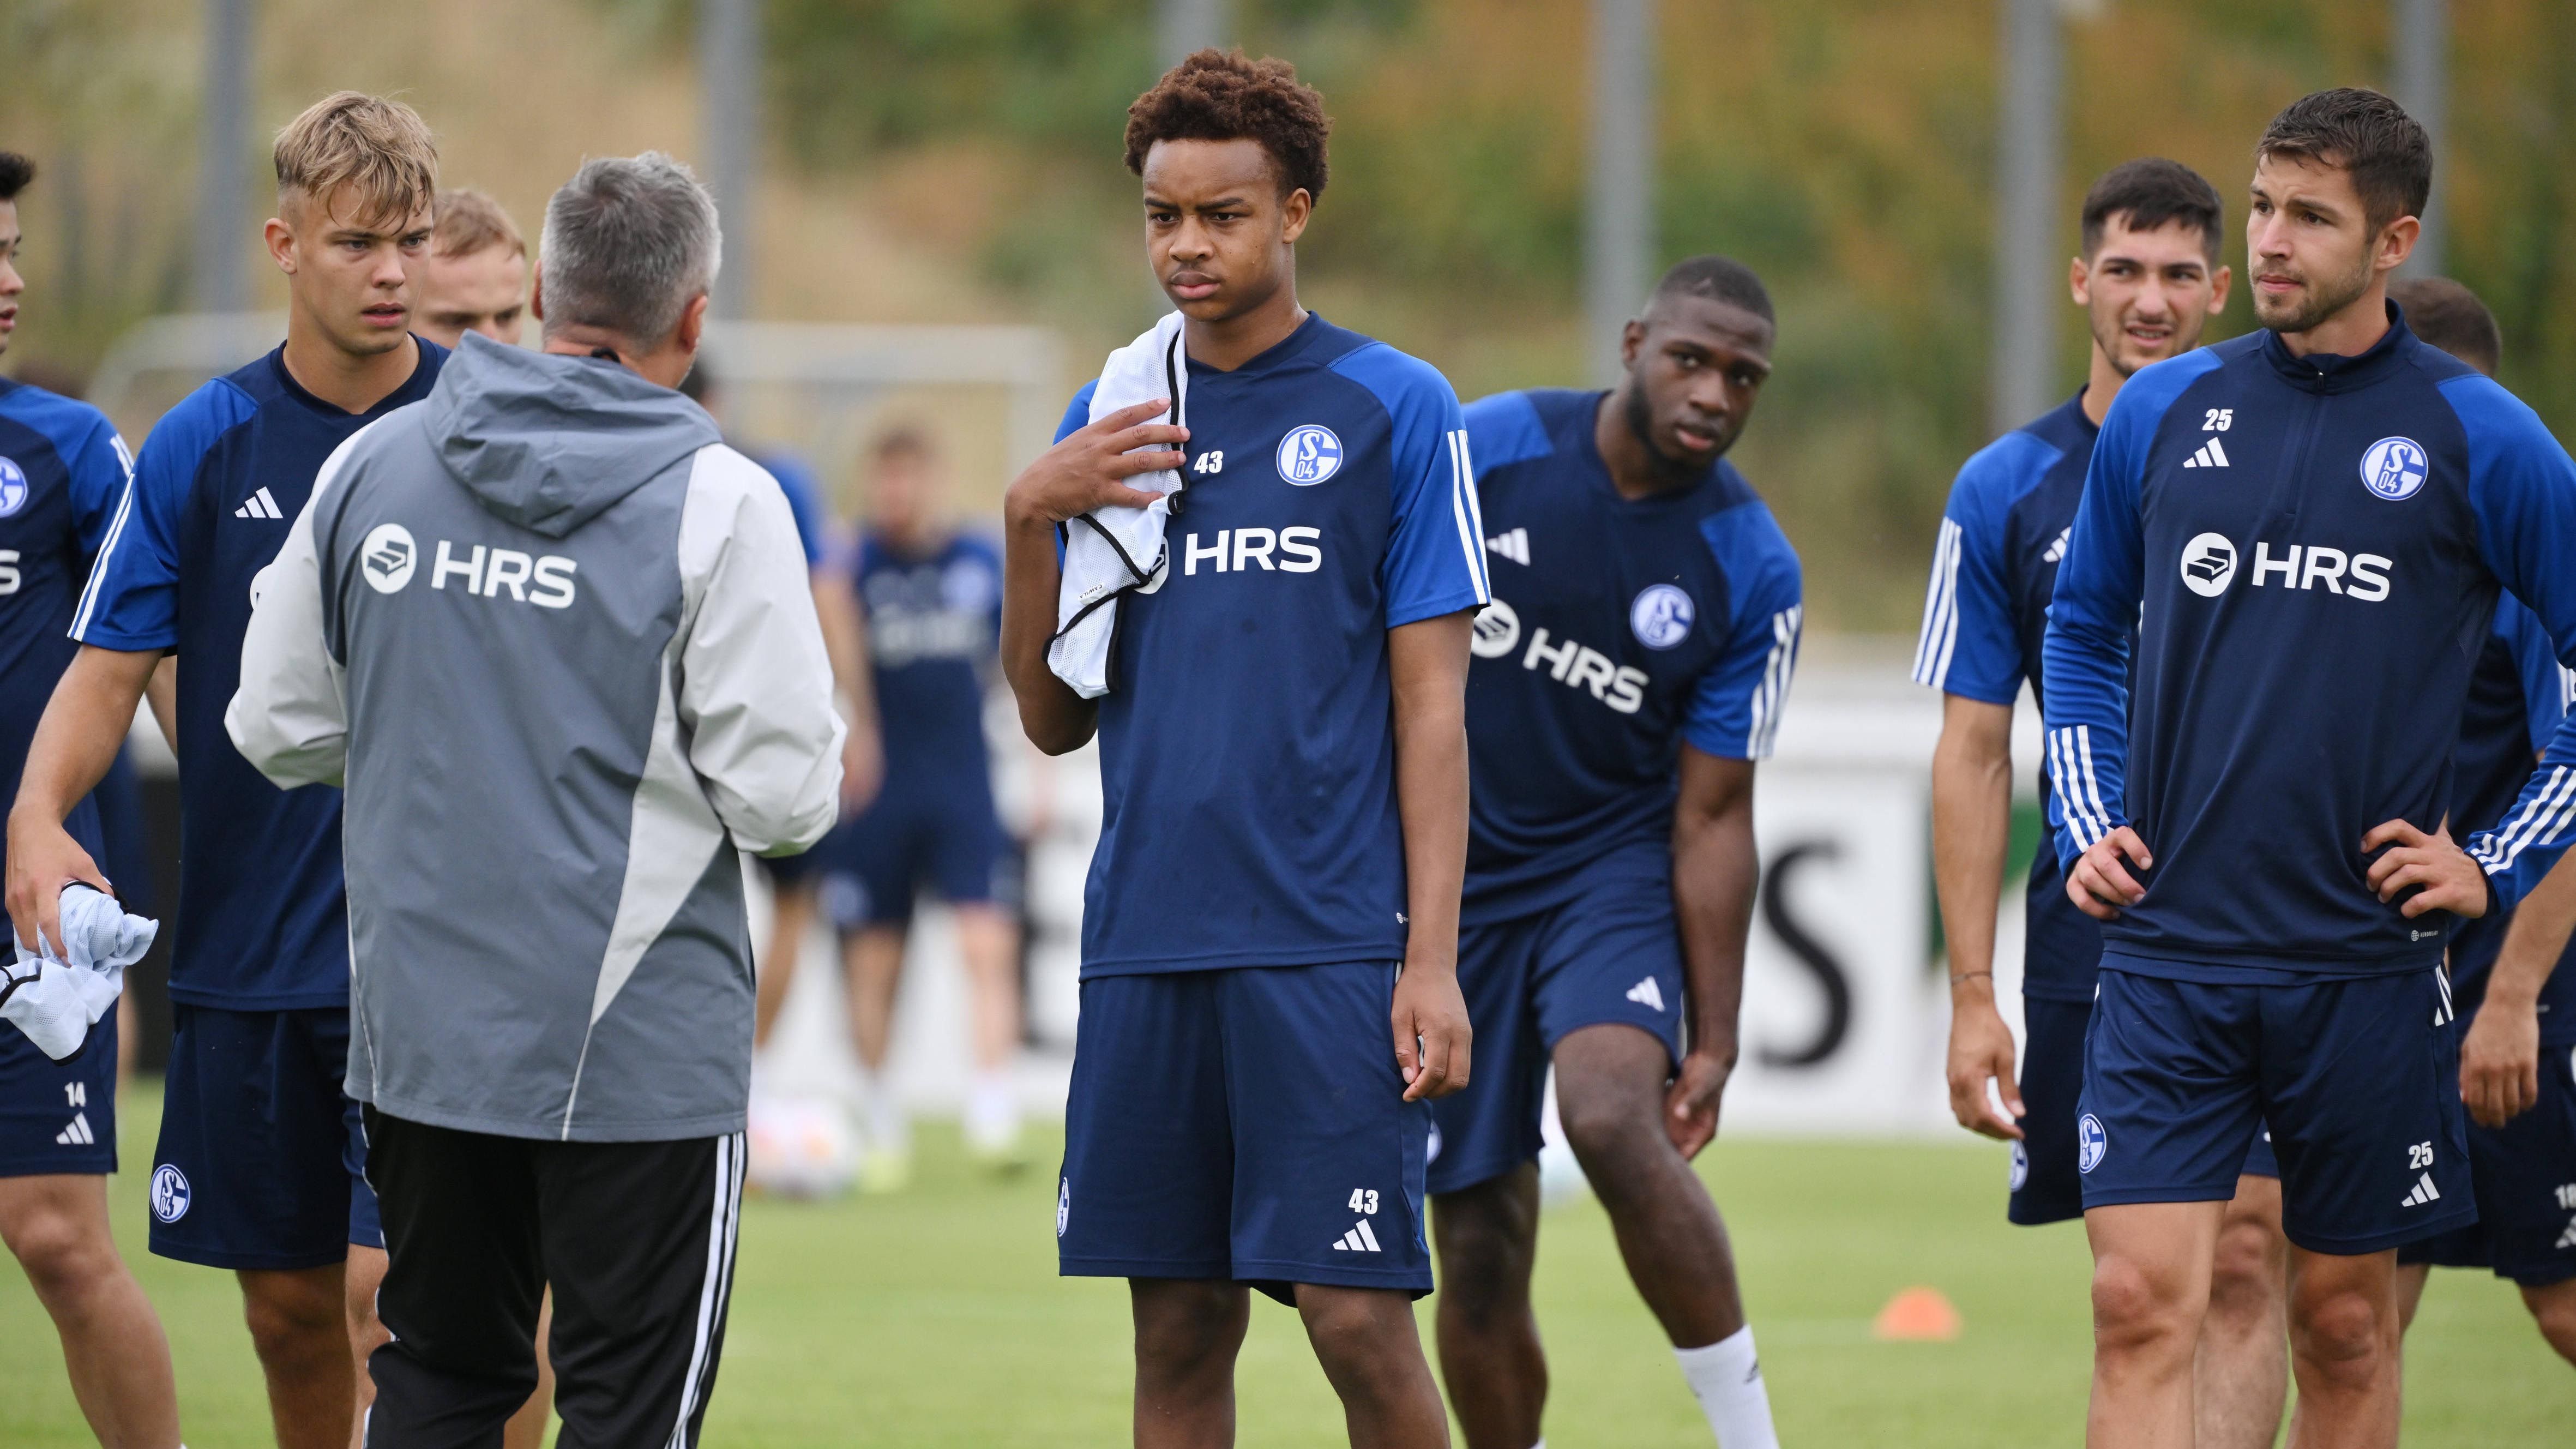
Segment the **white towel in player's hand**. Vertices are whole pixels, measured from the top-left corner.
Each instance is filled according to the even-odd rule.
[[[1086,699],[1109,693],[1109,666],[1116,633],[1119,596],[1130,591],[1152,592],[1161,586],[1168,568],[1165,528],[1171,498],[1184,484],[1178,471],[1164,469],[1129,477],[1126,486],[1165,496],[1146,508],[1105,507],[1071,521],[1065,530],[1057,632],[1047,651],[1050,670]],[[1090,422],[1142,402],[1169,399],[1168,421],[1177,424],[1185,418],[1186,364],[1182,338],[1183,317],[1176,311],[1108,358],[1089,403]]]
[[[23,945],[16,948],[17,963],[0,976],[0,1017],[13,1023],[52,1060],[65,1061],[79,1051],[91,1027],[112,1008],[121,993],[123,970],[141,959],[157,934],[157,922],[125,913],[114,899],[85,884],[67,885],[59,900],[62,941],[39,939],[41,954],[31,954]]]

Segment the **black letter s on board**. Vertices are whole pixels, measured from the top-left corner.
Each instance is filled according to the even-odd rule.
[[[1827,840],[1794,845],[1777,857],[1761,884],[1760,899],[1763,920],[1796,960],[1814,977],[1824,999],[1824,1019],[1813,1040],[1794,1050],[1760,1046],[1757,1057],[1766,1066],[1784,1068],[1814,1067],[1839,1050],[1851,1025],[1852,1003],[1848,974],[1828,949],[1795,920],[1784,893],[1792,873],[1813,857],[1830,861],[1840,856],[1839,846]]]

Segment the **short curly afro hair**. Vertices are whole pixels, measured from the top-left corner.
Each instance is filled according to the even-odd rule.
[[[1249,59],[1240,48],[1225,53],[1211,48],[1196,51],[1166,73],[1130,106],[1125,137],[1125,165],[1139,177],[1152,145],[1165,140],[1256,140],[1268,151],[1280,176],[1282,196],[1299,188],[1318,200],[1327,181],[1329,120],[1320,93],[1297,79],[1293,65],[1279,58]]]

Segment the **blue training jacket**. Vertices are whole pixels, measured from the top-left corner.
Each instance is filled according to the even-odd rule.
[[[2388,334],[2362,355],[2294,357],[2268,329],[2144,369],[2125,386],[2105,419],[2056,589],[2044,651],[2053,826],[2064,865],[2120,824],[2133,824],[2155,858],[2142,901],[2104,928],[2106,951],[2177,979],[2235,981],[2428,969],[2441,960],[2450,916],[2407,918],[2369,889],[2363,835],[2394,817],[2434,830],[2453,801],[2453,758],[2471,678],[2503,589],[2529,603],[2565,661],[2576,657],[2576,467],[2531,410],[2492,381],[2415,338],[2392,303]],[[2576,766],[2540,772],[2502,821],[2453,822],[2504,906],[2518,900],[2566,847],[2576,815]],[[2575,760],[2576,726],[2562,725],[2549,757]],[[2137,636],[2134,701],[2128,680],[2133,627]]]

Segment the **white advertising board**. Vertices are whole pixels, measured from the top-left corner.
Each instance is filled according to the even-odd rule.
[[[1783,717],[1777,757],[1760,767],[1755,810],[1764,875],[1749,944],[1739,1066],[1725,1098],[1726,1130],[1767,1134],[1878,1136],[1953,1133],[1941,1077],[1947,1001],[1932,949],[1927,770],[1941,710],[1937,697],[1906,680],[1903,661],[1864,644],[1821,640],[1801,670]],[[1033,1110],[1060,1111],[1079,992],[1075,982],[1081,880],[1100,813],[1096,769],[1088,752],[1036,765],[1007,734],[1011,716],[1000,711],[994,730],[1004,813],[1044,824],[1028,867],[1032,914],[1040,934],[1030,953],[1029,1018],[1039,1044],[1021,1075]],[[899,1094],[927,1110],[954,1109],[966,1087],[964,1012],[952,936],[934,909],[923,914],[898,1015],[891,1076]],[[818,932],[764,1074],[783,1089],[846,1090],[847,1055],[839,990]],[[2006,927],[1997,963],[2007,1001],[2018,969],[2018,886],[2004,891]]]

